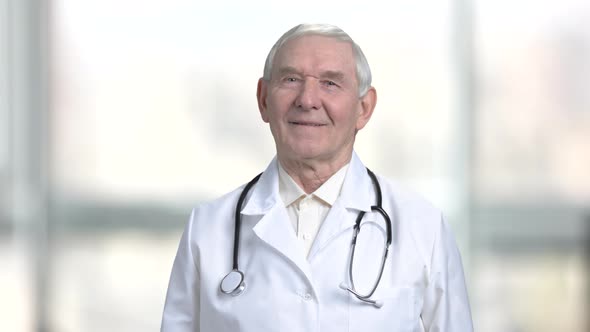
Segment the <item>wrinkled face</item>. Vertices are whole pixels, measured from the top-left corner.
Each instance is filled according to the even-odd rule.
[[[329,161],[350,158],[356,132],[365,126],[371,116],[375,102],[375,92],[372,88],[363,98],[358,98],[358,85],[355,69],[355,62],[351,44],[323,36],[308,35],[296,38],[287,42],[275,56],[270,81],[260,79],[257,92],[259,108],[264,121],[269,123],[275,142],[279,159]]]

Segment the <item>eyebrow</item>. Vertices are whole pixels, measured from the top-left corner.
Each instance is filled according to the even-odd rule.
[[[345,74],[340,71],[327,70],[322,72],[319,75],[321,79],[329,79],[343,81],[345,80]],[[293,67],[289,66],[287,66],[279,68],[278,72],[279,76],[283,76],[287,74],[294,74],[303,75],[300,71]]]
[[[299,71],[293,67],[289,66],[285,66],[287,67],[283,67],[279,68],[278,72],[279,76],[282,76],[286,74],[300,74],[300,71]]]
[[[333,71],[329,70],[321,73],[320,77],[323,78],[331,79],[332,80],[343,81],[345,80],[345,76],[342,72],[338,71]]]

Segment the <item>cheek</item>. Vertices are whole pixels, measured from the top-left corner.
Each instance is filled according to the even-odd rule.
[[[350,105],[355,101],[351,101],[347,104],[342,104],[339,112],[335,112],[332,116],[336,117],[335,121],[340,121],[343,126],[350,127],[356,127],[360,125],[362,121],[358,107],[351,108]]]
[[[272,123],[273,121],[277,116],[277,110],[278,110],[276,102],[277,101],[272,98],[267,98],[266,103],[266,108],[262,115],[264,120],[268,123]]]
[[[298,92],[294,89],[277,88],[272,91],[272,92],[269,98],[275,105],[281,105],[290,104],[294,99]]]
[[[291,104],[288,97],[283,94],[277,94],[267,100],[268,104],[268,108],[269,116],[275,118],[279,117],[286,113],[289,109]]]

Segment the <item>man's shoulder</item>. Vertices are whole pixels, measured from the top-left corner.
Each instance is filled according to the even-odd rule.
[[[232,214],[233,213],[239,197],[241,193],[244,189],[246,185],[246,182],[238,187],[220,196],[207,200],[202,201],[195,205],[194,210],[197,211],[207,212],[216,211],[227,210],[229,205],[234,208],[230,208]]]
[[[433,204],[426,198],[418,192],[397,181],[388,178],[381,175],[377,175],[382,188],[384,202],[386,201],[399,211],[407,214],[409,213],[414,214],[418,213],[426,217],[428,216],[436,218],[440,218],[442,213],[440,209]]]
[[[430,256],[437,237],[444,223],[443,214],[439,208],[438,208],[422,195],[400,183],[383,177],[379,177],[383,193],[383,207],[389,214],[394,226],[393,232],[398,232],[398,240],[413,246],[423,259],[424,264],[428,265],[430,261]]]

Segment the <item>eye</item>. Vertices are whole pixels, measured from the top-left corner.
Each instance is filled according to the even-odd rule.
[[[296,82],[299,80],[297,78],[293,77],[287,77],[283,80],[286,82],[291,82],[289,83]]]
[[[327,80],[323,81],[323,84],[329,87],[336,87],[340,86],[335,82],[330,80]]]

